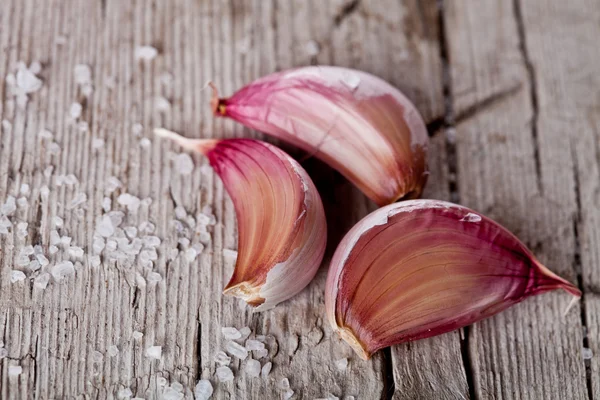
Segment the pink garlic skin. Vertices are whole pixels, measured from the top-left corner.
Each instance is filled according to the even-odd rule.
[[[242,88],[229,98],[222,99],[214,98],[212,103],[215,114],[231,118],[249,127],[271,135],[301,148],[324,161],[341,173],[381,207],[402,198],[406,199],[419,197],[428,177],[426,156],[428,144],[427,129],[417,109],[401,92],[386,82],[368,73],[340,67],[322,66],[312,66],[288,70],[272,74],[259,79]]]

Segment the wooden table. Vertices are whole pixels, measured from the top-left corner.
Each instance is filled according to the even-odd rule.
[[[9,355],[0,361],[0,399],[112,399],[125,387],[144,399],[161,398],[160,376],[183,385],[189,399],[198,378],[212,379],[216,399],[278,399],[277,381],[287,376],[297,399],[353,396],[357,399],[595,399],[600,397],[599,345],[600,305],[600,6],[593,0],[494,1],[490,0],[359,0],[349,1],[89,0],[5,0],[0,3],[0,77],[13,73],[17,61],[40,61],[43,87],[30,95],[26,107],[19,108],[2,78],[0,112],[3,123],[0,147],[0,202],[17,193],[23,183],[31,185],[27,208],[17,210],[17,221],[29,222],[27,238],[0,234],[0,337]],[[432,138],[430,156],[431,176],[425,196],[465,204],[499,221],[526,242],[546,266],[580,286],[585,296],[563,317],[570,297],[558,291],[535,297],[495,317],[459,331],[382,351],[368,362],[361,361],[331,331],[324,317],[323,294],[327,262],[342,234],[375,206],[331,169],[311,159],[303,163],[320,188],[328,213],[330,240],[324,267],[306,291],[271,311],[254,314],[238,300],[220,295],[234,267],[223,258],[223,249],[237,248],[235,216],[231,201],[204,158],[194,155],[195,168],[191,175],[178,174],[170,156],[178,147],[152,137],[151,128],[162,126],[196,137],[262,136],[233,123],[212,118],[204,83],[211,78],[226,96],[249,81],[276,70],[308,64],[333,64],[367,70],[393,83],[414,101],[429,125]],[[144,286],[130,266],[105,260],[98,268],[91,265],[93,230],[101,209],[108,177],[117,176],[124,186],[110,195],[115,209],[117,195],[126,192],[153,202],[127,218],[127,224],[150,219],[162,241],[154,270],[163,280]],[[74,274],[41,290],[32,281],[37,273],[12,284],[10,278],[19,249],[26,244],[41,244],[47,250],[56,215],[65,219],[62,230],[87,252]],[[237,379],[227,384],[216,383],[214,355],[223,345],[221,326],[251,327],[255,334],[272,334],[278,343],[271,346],[272,371],[268,380],[246,378],[238,361],[232,364]],[[216,217],[211,240],[195,262],[167,255],[178,242],[171,223],[176,205],[193,214],[210,205]],[[74,66],[87,63],[92,69],[93,92],[86,99],[74,78]],[[72,102],[84,105],[80,119],[90,126],[82,133],[69,115]],[[159,53],[152,61],[136,60],[136,48],[151,44]],[[60,149],[56,155],[38,134],[44,128],[52,132]],[[144,352],[151,345],[163,346],[160,360],[148,359]],[[75,174],[77,184],[57,186],[58,175]],[[333,361],[348,356],[348,369],[339,371]],[[68,207],[79,192],[88,199],[76,208]],[[582,348],[592,348],[592,360],[583,360]],[[50,189],[46,200],[40,196],[44,184]],[[133,331],[144,332],[141,339],[132,338]],[[111,356],[110,346],[117,346],[118,354]]]

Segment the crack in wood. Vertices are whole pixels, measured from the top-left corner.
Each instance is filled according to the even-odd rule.
[[[335,15],[334,20],[334,26],[339,27],[343,21],[353,14],[357,10],[361,0],[352,0],[344,5],[340,11]]]
[[[521,9],[520,0],[513,0],[513,9],[517,28],[519,43],[519,47],[524,64],[528,75],[530,98],[532,109],[531,133],[532,135],[535,168],[536,174],[536,180],[539,192],[543,194],[543,188],[541,174],[541,164],[539,150],[538,128],[539,112],[537,93],[537,80],[534,67],[529,55],[526,39],[525,25]]]

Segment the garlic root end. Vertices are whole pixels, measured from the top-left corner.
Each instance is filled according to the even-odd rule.
[[[195,139],[187,138],[175,132],[162,128],[155,128],[153,131],[156,136],[174,141],[176,143],[182,147],[186,149],[196,151],[205,154],[214,148],[219,141],[215,139]]]

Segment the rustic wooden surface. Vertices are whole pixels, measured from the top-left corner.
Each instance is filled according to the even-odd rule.
[[[495,1],[489,0],[218,1],[6,0],[0,2],[0,118],[7,121],[0,134],[0,202],[17,193],[22,183],[32,185],[28,208],[17,211],[18,220],[29,222],[27,239],[0,235],[0,337],[9,355],[0,361],[0,399],[116,398],[119,389],[130,388],[134,396],[149,399],[161,398],[160,376],[183,385],[188,399],[198,378],[211,379],[217,399],[279,399],[276,381],[287,376],[298,399],[354,396],[358,399],[600,399],[600,157],[600,54],[598,50],[600,10],[592,0]],[[195,155],[193,175],[178,175],[169,155],[178,148],[152,138],[151,129],[159,125],[193,136],[260,136],[228,121],[212,119],[208,105],[209,95],[199,89],[211,78],[226,95],[255,78],[280,69],[307,64],[332,64],[358,68],[377,74],[402,89],[413,100],[430,125],[432,174],[425,196],[461,202],[496,219],[523,239],[547,266],[581,286],[584,298],[564,317],[570,297],[558,291],[533,298],[493,318],[463,330],[383,351],[368,362],[360,361],[330,330],[323,316],[324,267],[305,292],[269,312],[254,315],[239,301],[220,294],[234,267],[222,255],[222,249],[236,249],[236,225],[232,203],[204,159]],[[116,175],[125,185],[111,196],[125,192],[154,200],[126,222],[153,221],[162,240],[156,269],[164,280],[142,287],[129,267],[112,262],[93,268],[85,256],[73,277],[40,290],[29,279],[11,284],[10,275],[18,250],[26,244],[48,244],[54,216],[64,217],[64,231],[88,253],[107,178]],[[233,367],[237,377],[233,383],[217,384],[213,356],[222,347],[221,326],[250,326],[255,333],[272,335],[273,372],[267,381],[245,378],[239,361]],[[331,231],[325,265],[344,231],[375,207],[336,173],[313,159],[303,163],[322,192]],[[217,219],[210,242],[195,263],[164,254],[176,246],[177,236],[170,225],[176,205],[193,215],[209,204]],[[30,95],[26,110],[13,105],[4,78],[18,61],[42,63],[43,89]],[[71,102],[84,100],[74,81],[73,67],[81,63],[92,66],[94,91],[84,105],[82,119],[90,124],[90,132],[80,134],[68,116]],[[44,127],[52,131],[62,151],[52,156],[37,134]],[[135,49],[143,44],[157,47],[159,55],[150,62],[135,60]],[[82,216],[66,207],[79,191],[88,194]],[[74,186],[56,186],[58,174],[75,174],[81,183]],[[162,345],[162,359],[153,362],[144,356],[147,346]],[[141,147],[132,127],[139,122],[152,146]],[[159,95],[171,101],[170,110],[157,112],[154,101]],[[350,361],[347,371],[337,371],[332,361],[347,356]],[[92,137],[106,140],[103,149],[92,148]],[[41,200],[40,190],[44,184],[51,188],[48,200]],[[22,366],[22,374],[9,377],[9,366]],[[581,357],[584,345],[594,352],[591,361]],[[319,54],[308,52],[310,40],[319,44]],[[119,354],[111,358],[107,348],[116,344]],[[132,339],[133,330],[145,333],[141,340]],[[104,354],[100,363],[93,357],[94,351]],[[42,173],[53,164],[52,177]]]

